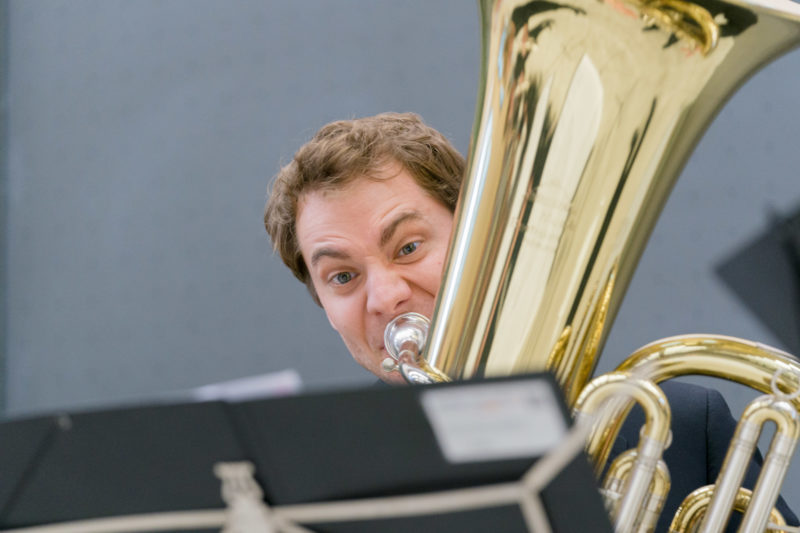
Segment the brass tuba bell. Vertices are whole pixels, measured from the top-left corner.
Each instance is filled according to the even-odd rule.
[[[457,210],[454,234],[426,354],[429,364],[454,378],[503,375],[547,368],[555,372],[572,403],[592,374],[599,353],[647,239],[672,186],[695,144],[725,100],[744,80],[765,63],[800,43],[800,5],[787,0],[754,3],[669,0],[569,0],[565,2],[484,0],[479,2],[483,29],[481,80],[467,174]]]
[[[504,375],[550,369],[561,383],[569,403],[583,410],[623,381],[654,405],[660,405],[658,382],[676,375],[699,373],[743,381],[797,410],[800,402],[789,393],[800,388],[800,362],[776,350],[735,339],[709,336],[669,339],[641,349],[611,376],[602,376],[586,387],[639,257],[678,174],[712,118],[735,89],[761,66],[800,43],[800,5],[787,0],[479,0],[482,26],[482,69],[468,168],[455,216],[454,234],[425,353],[414,360],[416,366],[453,379]],[[614,472],[633,472],[622,485],[668,486],[668,474],[655,482],[652,477],[663,441],[653,448],[627,455]],[[630,404],[619,401],[589,444],[589,452],[601,462]],[[642,493],[620,503],[618,531],[649,528],[638,509],[649,497]],[[744,521],[763,531],[777,491],[757,499],[755,515]],[[656,417],[668,426],[652,429],[656,440],[667,438],[669,415]],[[651,478],[635,473],[646,454]],[[720,497],[728,501],[745,498],[733,488]],[[776,473],[766,485],[782,478]],[[712,511],[722,505],[711,501]]]

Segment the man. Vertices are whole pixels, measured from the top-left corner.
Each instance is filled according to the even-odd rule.
[[[380,363],[388,356],[383,344],[384,328],[396,315],[412,311],[432,316],[453,223],[452,219],[465,165],[462,157],[441,134],[426,125],[414,114],[386,114],[356,120],[335,122],[322,128],[277,175],[265,211],[265,226],[283,260],[319,304],[357,362],[388,383],[403,383],[399,373],[384,373]],[[665,455],[674,483],[657,530],[665,531],[676,508],[690,490],[715,481],[735,424],[719,393],[680,383],[663,386],[673,406],[673,444]],[[634,420],[624,426],[614,448],[614,455],[637,445],[640,421]],[[782,501],[778,507],[791,524],[797,521]],[[752,466],[747,478],[751,486],[757,476],[757,464]]]
[[[385,325],[398,314],[414,310],[428,317],[432,315],[452,226],[452,217],[465,165],[462,157],[441,134],[423,124],[417,116],[386,114],[355,121],[337,122],[324,127],[277,176],[266,208],[265,223],[276,249],[297,278],[305,283],[314,300],[323,307],[332,326],[341,336],[356,361],[385,381],[399,383],[403,380],[397,373],[387,374],[381,370],[381,362],[388,355],[382,345]]]

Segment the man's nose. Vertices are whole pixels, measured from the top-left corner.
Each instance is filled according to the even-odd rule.
[[[389,316],[393,316],[399,312],[403,303],[411,298],[411,289],[406,279],[390,268],[379,268],[368,274],[367,291],[367,311],[371,313],[382,314]]]

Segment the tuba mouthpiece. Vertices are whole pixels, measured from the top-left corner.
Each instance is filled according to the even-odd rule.
[[[426,344],[431,321],[426,317],[418,313],[411,312],[397,316],[386,326],[384,334],[384,345],[391,358],[386,358],[382,363],[382,369],[386,372],[399,371],[408,383],[415,384],[427,384],[445,381],[449,381],[449,378],[428,364],[422,354]]]

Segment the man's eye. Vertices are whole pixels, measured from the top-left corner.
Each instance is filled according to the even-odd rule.
[[[343,285],[347,283],[352,280],[353,276],[352,272],[342,272],[335,274],[332,279],[336,284]]]
[[[412,242],[405,245],[400,249],[399,254],[400,256],[408,255],[412,253],[418,249],[419,243],[417,242]]]

